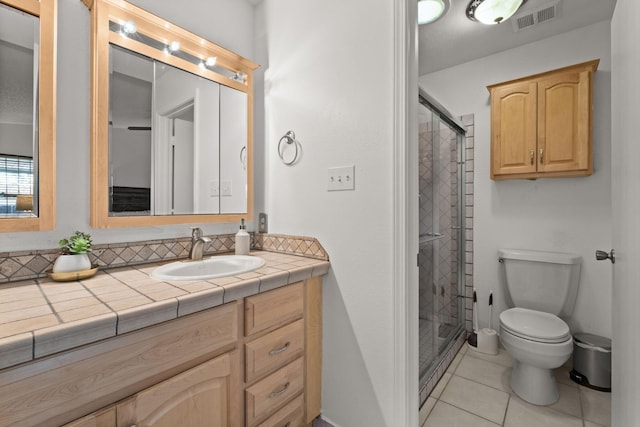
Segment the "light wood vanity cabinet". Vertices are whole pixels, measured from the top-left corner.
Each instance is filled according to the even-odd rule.
[[[592,100],[593,74],[597,68],[599,59],[548,72],[489,86],[491,97],[491,178],[497,180],[522,178],[533,179],[546,177],[585,176],[593,174],[592,143]]]
[[[113,405],[109,407],[88,415],[82,418],[72,422],[64,425],[63,427],[112,427],[116,425],[116,407],[117,406]]]
[[[237,393],[239,383],[236,371],[239,367],[237,350],[218,357],[142,391],[123,401],[66,425],[65,427],[128,427],[132,426],[143,427],[207,426],[211,427],[242,426],[238,411],[232,407],[238,401],[232,397]]]
[[[320,412],[321,370],[321,277],[312,278],[187,316],[0,371],[0,426],[23,425],[82,427],[178,426],[205,427],[308,426]]]
[[[275,425],[276,421],[272,417],[279,419],[283,417],[282,413],[275,413],[301,395],[304,389],[305,366],[304,361],[304,283],[299,283],[250,297],[245,299],[245,405],[247,426],[264,425]],[[281,425],[293,425],[296,414],[300,412],[304,413],[303,407],[293,409],[288,419],[281,420]]]

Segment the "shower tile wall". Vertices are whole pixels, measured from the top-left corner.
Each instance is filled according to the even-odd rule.
[[[464,309],[465,307],[465,330],[472,333],[472,308],[473,282],[473,224],[474,202],[474,115],[470,114],[459,117],[466,129],[465,140],[465,188],[464,209],[465,219],[463,224],[465,235],[465,254],[464,259],[465,289]]]

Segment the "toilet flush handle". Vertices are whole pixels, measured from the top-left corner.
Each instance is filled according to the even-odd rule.
[[[604,260],[608,259],[612,262],[610,263],[615,263],[615,253],[614,249],[610,249],[612,250],[608,253],[604,251],[600,250],[596,250],[596,259],[599,260]]]

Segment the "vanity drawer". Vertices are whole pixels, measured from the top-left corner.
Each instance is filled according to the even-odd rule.
[[[279,410],[266,420],[258,425],[257,427],[296,427],[304,425],[304,396],[301,394],[295,398],[281,409]]]
[[[249,382],[262,375],[265,374],[282,365],[293,358],[301,355],[304,349],[304,321],[301,319],[245,344],[245,363],[246,381]]]
[[[245,392],[246,402],[246,417],[248,425],[253,425],[257,420],[266,416],[278,409],[286,402],[303,390],[303,359],[299,358],[272,374],[252,386],[247,388]]]
[[[303,297],[304,285],[303,282],[301,282],[245,298],[245,335],[248,336],[257,332],[266,330],[278,325],[284,324],[297,318],[302,317],[304,305],[304,295]]]

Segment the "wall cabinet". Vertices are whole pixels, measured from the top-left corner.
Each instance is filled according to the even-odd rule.
[[[11,368],[0,371],[0,426],[27,425],[78,427],[171,427],[181,425],[196,427],[308,426],[320,412],[321,368],[321,277],[312,277],[307,280],[258,294],[214,308]]]
[[[497,180],[522,178],[533,179],[546,177],[587,176],[593,174],[592,141],[592,107],[593,75],[597,68],[599,59],[547,72],[488,86],[491,96],[491,178]]]

